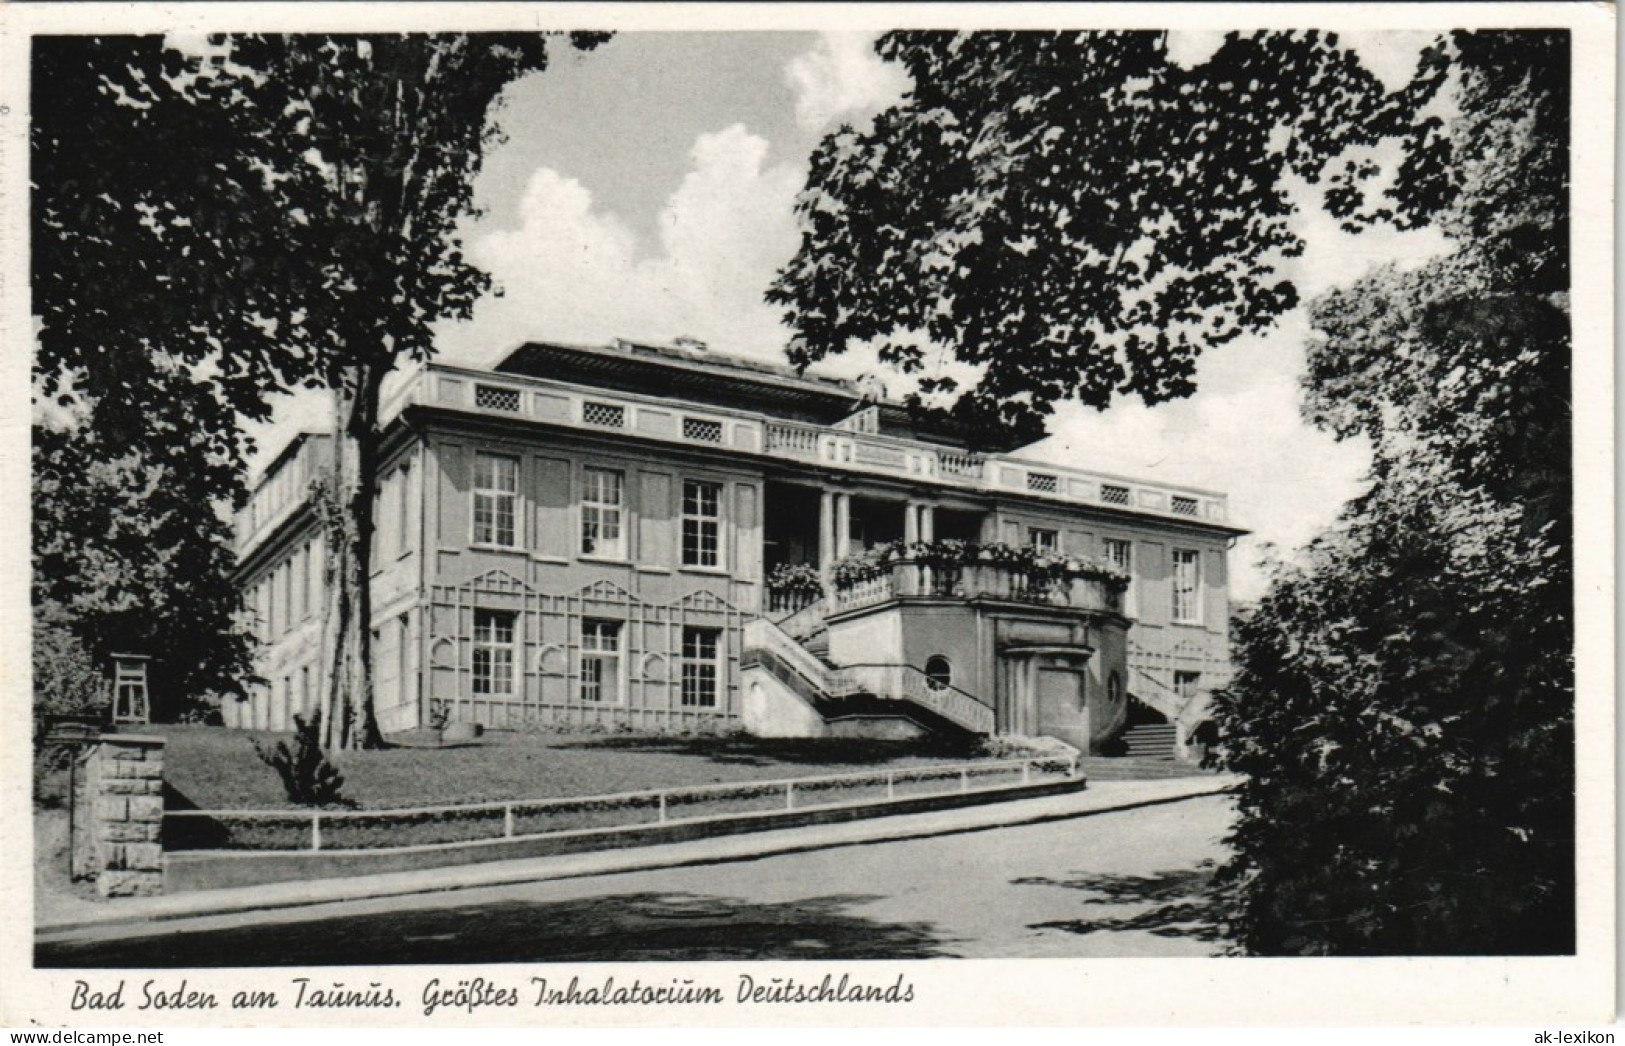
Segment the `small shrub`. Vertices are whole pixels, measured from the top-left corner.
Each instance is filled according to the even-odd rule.
[[[34,708],[37,714],[105,714],[110,699],[106,680],[82,642],[64,627],[36,622],[33,637]]]
[[[341,773],[329,760],[320,740],[321,713],[317,711],[307,720],[301,715],[295,715],[295,745],[291,752],[286,742],[278,741],[274,748],[265,748],[257,740],[252,742],[259,758],[278,773],[283,783],[288,800],[296,804],[310,806],[333,805],[348,805],[341,792],[344,781]]]
[[[430,702],[429,723],[430,727],[435,730],[442,730],[449,724],[452,709],[450,703],[442,699],[435,699]]]
[[[229,697],[224,698],[215,694],[210,694],[180,712],[176,718],[176,722],[185,725],[223,726],[224,720],[221,705],[222,700],[236,700]]]

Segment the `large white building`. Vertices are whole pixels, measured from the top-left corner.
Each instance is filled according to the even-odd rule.
[[[426,724],[437,701],[453,716],[494,728],[604,722],[645,730],[740,728],[768,734],[899,736],[929,730],[1053,735],[1087,749],[1109,748],[1132,720],[1168,720],[1184,735],[1202,719],[1206,693],[1228,677],[1226,551],[1234,537],[1223,494],[970,451],[949,427],[864,398],[849,384],[703,351],[619,343],[604,348],[527,343],[490,371],[431,364],[415,370],[386,401],[373,596],[378,718],[387,733]],[[265,689],[226,710],[229,724],[281,730],[319,694],[322,538],[306,493],[330,453],[324,436],[295,437],[267,469],[239,523],[240,579],[258,619]],[[907,544],[884,563],[854,554]],[[1082,561],[1043,573],[1053,554]]]

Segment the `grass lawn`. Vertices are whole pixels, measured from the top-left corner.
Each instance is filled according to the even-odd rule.
[[[338,753],[332,758],[345,778],[343,794],[363,810],[492,801],[546,799],[863,771],[920,767],[976,758],[974,747],[926,743],[838,740],[765,739],[739,735],[711,737],[489,732],[477,744],[439,748],[396,747],[380,751]],[[142,729],[166,737],[165,778],[171,790],[171,808],[290,810],[275,772],[255,757],[250,738],[270,744],[289,735],[177,724]]]
[[[321,840],[330,850],[452,843],[579,829],[619,828],[665,820],[782,810],[789,796],[781,786],[748,787],[750,782],[857,773],[862,778],[794,788],[796,807],[934,794],[964,787],[959,769],[930,769],[979,760],[984,764],[966,780],[988,786],[1019,781],[1021,772],[982,756],[975,742],[765,739],[746,736],[668,736],[492,732],[473,744],[439,747],[403,744],[377,751],[340,752],[332,757],[344,778],[342,794],[357,812],[495,802],[513,803],[513,807],[358,818],[332,809],[322,816]],[[190,725],[158,725],[141,731],[165,737],[166,805],[170,811],[210,810],[214,817],[168,817],[164,830],[165,849],[303,849],[313,841],[312,809],[288,803],[276,772],[257,757],[252,742],[270,745],[290,735]],[[743,789],[672,796],[664,804],[654,799],[568,802],[577,798],[708,785],[745,785]],[[36,820],[63,813],[56,793],[65,792],[65,772],[37,774]],[[272,818],[235,816],[230,811],[285,811]],[[887,771],[910,771],[887,781]]]

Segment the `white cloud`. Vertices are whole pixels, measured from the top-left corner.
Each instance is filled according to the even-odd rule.
[[[1172,62],[1186,69],[1192,69],[1208,60],[1222,46],[1228,31],[1224,30],[1170,30],[1166,39],[1166,53]]]
[[[1230,521],[1253,532],[1239,541],[1231,557],[1232,599],[1247,600],[1262,594],[1265,579],[1257,567],[1263,543],[1291,552],[1333,522],[1342,505],[1356,493],[1370,457],[1364,442],[1340,442],[1301,421],[1299,383],[1307,328],[1301,313],[1294,313],[1269,337],[1236,342],[1204,357],[1199,366],[1197,396],[1151,408],[1135,400],[1121,400],[1103,414],[1074,404],[1058,410],[1051,437],[1018,453],[1041,460],[1144,479],[1204,487],[1227,493]]]
[[[796,117],[804,130],[821,130],[840,117],[869,116],[898,101],[909,86],[908,76],[899,66],[883,61],[873,50],[874,35],[857,32],[824,32],[815,48],[787,62],[785,77],[796,93]]]
[[[1358,53],[1363,64],[1392,92],[1408,84],[1416,70],[1421,51],[1431,44],[1440,34],[1432,30],[1373,30],[1341,30],[1338,35]]]
[[[521,202],[518,228],[471,236],[469,257],[491,273],[504,296],[482,300],[471,323],[446,326],[441,341],[442,357],[487,363],[522,341],[547,339],[603,344],[616,337],[665,343],[680,335],[694,336],[720,351],[759,356],[778,356],[787,338],[776,310],[761,299],[773,272],[793,254],[799,239],[791,207],[802,180],[799,169],[766,163],[767,142],[737,125],[699,137],[692,148],[690,171],[662,209],[658,219],[659,243],[653,252],[645,250],[624,220],[597,207],[587,187],[547,167],[533,173]]]

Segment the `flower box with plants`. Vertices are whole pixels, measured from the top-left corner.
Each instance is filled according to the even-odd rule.
[[[1019,546],[1000,542],[978,543],[954,540],[923,542],[889,542],[871,547],[837,562],[832,568],[832,583],[839,593],[890,574],[895,580],[894,593],[943,595],[996,594],[1046,600],[1057,594],[1065,594],[1073,580],[1092,579],[1101,583],[1110,598],[1122,593],[1130,577],[1117,566],[1085,556],[1067,555],[1030,546]],[[929,568],[901,577],[895,570],[899,567]]]
[[[766,584],[773,610],[797,610],[815,603],[824,596],[823,580],[817,568],[806,564],[779,564],[769,573]]]

